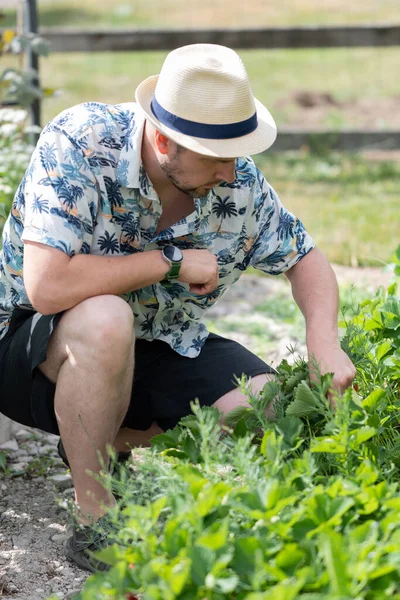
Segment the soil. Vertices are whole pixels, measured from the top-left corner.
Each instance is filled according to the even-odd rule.
[[[68,536],[68,519],[65,502],[73,496],[72,479],[58,457],[56,447],[58,437],[15,425],[13,439],[7,443],[10,474],[0,479],[0,598],[15,600],[43,600],[51,594],[61,599],[72,598],[82,586],[88,574],[66,561],[63,552],[63,547]],[[273,295],[289,287],[279,278],[264,278],[245,274],[241,279],[214,308],[216,319],[221,313],[246,311],[269,295]],[[334,269],[340,283],[354,283],[358,286],[373,289],[382,284],[387,285],[391,275],[374,268],[358,269],[336,266]],[[290,342],[290,325],[285,335]]]
[[[326,129],[329,123],[353,129],[389,129],[397,130],[400,126],[400,96],[384,97],[364,97],[348,101],[339,101],[331,94],[323,92],[297,90],[291,94],[280,99],[275,105],[275,109],[285,113],[285,127],[313,130]]]

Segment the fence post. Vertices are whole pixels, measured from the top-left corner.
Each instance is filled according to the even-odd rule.
[[[35,34],[38,33],[38,28],[37,5],[36,0],[25,0],[25,31],[27,34],[31,33]],[[29,48],[27,52],[27,65],[29,69],[34,69],[37,73],[37,77],[33,80],[34,85],[39,87],[39,56]],[[40,127],[41,115],[41,106],[40,99],[36,98],[33,102],[30,108],[31,124]],[[37,134],[35,134],[35,143],[37,140]]]

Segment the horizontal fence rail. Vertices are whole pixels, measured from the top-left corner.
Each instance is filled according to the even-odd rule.
[[[384,47],[400,45],[400,25],[365,25],[367,26],[305,27],[283,28],[225,29],[146,29],[102,30],[85,30],[68,28],[41,28],[39,33],[50,42],[52,52],[90,52],[171,50],[184,45],[195,43],[215,43],[239,49],[282,49],[356,47]]]
[[[91,52],[168,51],[187,44],[198,43],[215,43],[238,49],[289,49],[359,47],[383,47],[400,46],[400,24],[377,24],[375,25],[341,26],[311,26],[297,27],[209,29],[118,29],[86,30],[75,28],[40,28],[39,33],[50,42],[52,52]],[[400,150],[400,131],[390,130],[334,131],[306,131],[280,128],[279,135],[272,149],[277,151],[294,150],[304,147],[323,148],[352,151],[362,149]],[[35,5],[35,0],[28,0],[29,4]]]

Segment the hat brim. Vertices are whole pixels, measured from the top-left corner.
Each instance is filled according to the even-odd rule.
[[[166,126],[155,117],[151,108],[151,102],[157,85],[158,75],[146,79],[136,88],[135,99],[145,114],[146,118],[160,131],[175,142],[192,151],[203,155],[224,158],[235,158],[241,156],[257,154],[266,150],[274,143],[277,135],[277,129],[274,119],[266,107],[255,98],[258,126],[252,133],[239,137],[227,139],[210,139],[188,136]]]

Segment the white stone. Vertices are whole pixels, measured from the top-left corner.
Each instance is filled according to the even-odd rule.
[[[0,450],[6,450],[17,451],[19,448],[17,441],[14,439],[7,441],[0,444]]]
[[[70,533],[63,532],[65,533],[59,533],[52,536],[51,539],[54,542],[58,543],[62,543],[66,541],[70,536]],[[55,570],[59,571],[58,570],[63,568],[64,567],[60,566]]]
[[[17,472],[24,471],[27,469],[28,463],[26,462],[22,462],[18,463],[13,463],[10,467],[10,471],[13,472]]]
[[[59,474],[49,477],[49,481],[54,484],[56,488],[60,490],[66,489],[71,487],[72,483],[72,479],[71,475],[67,474]]]
[[[28,453],[25,449],[17,449],[13,454],[13,456],[18,457],[25,457],[29,454]]]
[[[32,436],[32,432],[30,430],[24,429],[18,429],[14,434],[14,436],[17,440],[24,441],[28,439]]]
[[[39,455],[46,455],[53,454],[55,450],[55,447],[52,445],[47,444],[43,446],[38,450]]]
[[[80,589],[76,588],[78,589],[73,589],[73,590],[67,593],[66,600],[73,600],[74,597],[81,592],[81,589]]]

